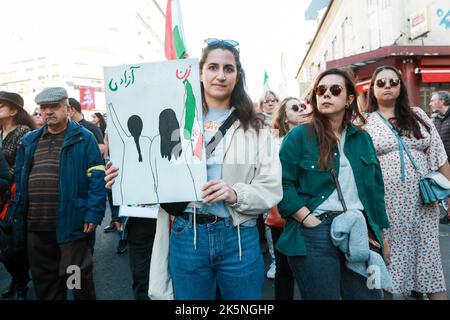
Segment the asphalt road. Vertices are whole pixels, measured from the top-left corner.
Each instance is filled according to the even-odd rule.
[[[101,227],[97,229],[94,257],[94,279],[96,288],[97,298],[101,300],[132,300],[133,298],[128,260],[128,249],[124,254],[120,255],[116,254],[116,249],[119,238],[118,233],[103,233],[103,227],[109,223],[110,219],[110,215],[108,211]],[[440,243],[444,270],[448,291],[450,287],[450,225],[440,225]],[[273,291],[273,280],[266,279],[264,284],[263,297],[266,300],[272,300],[274,296]],[[7,287],[10,277],[1,263],[0,265],[0,290],[2,291]],[[268,254],[264,254],[264,258],[266,263],[266,272],[269,266],[270,260]],[[29,299],[36,299],[30,282]],[[405,299],[402,296],[396,296],[393,298],[397,300]],[[295,298],[300,298],[296,288]]]

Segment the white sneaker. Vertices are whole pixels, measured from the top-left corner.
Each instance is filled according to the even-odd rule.
[[[270,266],[269,270],[268,270],[266,275],[268,279],[275,279],[276,267],[275,262],[272,262]]]

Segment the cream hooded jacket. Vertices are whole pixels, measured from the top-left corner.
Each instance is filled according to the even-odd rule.
[[[222,167],[222,179],[237,192],[237,202],[232,205],[226,205],[234,225],[238,227],[239,257],[242,258],[242,251],[239,227],[242,223],[251,219],[256,219],[258,215],[262,214],[278,204],[282,200],[281,166],[278,154],[278,148],[271,135],[269,129],[260,129],[259,134],[251,128],[246,131],[241,127],[239,121],[236,121],[225,135],[225,152]],[[152,252],[149,289],[149,297],[156,300],[174,299],[171,277],[168,271],[169,241],[169,215],[160,207],[158,217],[157,228]],[[194,215],[194,246],[196,246],[196,237],[195,214]],[[197,202],[192,202],[188,205],[195,208]]]
[[[280,202],[282,198],[281,171],[281,166],[278,154],[278,148],[271,135],[269,129],[260,129],[258,134],[252,127],[245,131],[237,119],[227,132],[225,136],[225,153],[222,166],[222,179],[237,192],[237,203],[230,205],[227,204],[227,208],[232,218],[234,227],[252,219],[256,219],[259,214],[263,214]],[[188,206],[195,207],[196,202],[191,202]]]

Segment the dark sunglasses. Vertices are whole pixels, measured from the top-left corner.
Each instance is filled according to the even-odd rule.
[[[329,87],[326,85],[320,85],[316,87],[315,92],[318,97],[323,96],[327,91],[329,89],[332,95],[335,96],[339,96],[342,92],[344,88],[341,86],[336,84]]]
[[[33,116],[41,116],[41,113],[35,112],[34,111]]]
[[[305,108],[307,108],[305,104],[301,104],[299,105],[296,104],[292,105],[290,109],[294,111],[294,112],[298,112],[300,109],[305,110],[307,109]]]
[[[225,40],[214,38],[208,38],[203,41],[209,46],[216,46],[220,47],[220,46],[232,48],[236,48],[238,50],[239,43],[237,41],[233,40]]]
[[[376,86],[380,88],[384,88],[386,85],[388,80],[391,87],[397,87],[400,83],[400,79],[398,78],[392,78],[388,79],[386,78],[382,78],[375,81],[376,85]]]
[[[272,103],[276,103],[279,101],[276,99],[269,99],[267,100],[266,100],[263,102],[267,104]]]

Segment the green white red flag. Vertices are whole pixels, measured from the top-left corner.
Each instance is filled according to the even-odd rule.
[[[269,77],[266,70],[264,70],[264,74],[263,87],[263,91],[265,92],[270,90],[269,83]]]
[[[166,58],[169,60],[183,59],[188,57],[185,41],[182,18],[179,0],[167,0],[166,19],[165,52]],[[202,160],[202,154],[204,138],[200,125],[196,119],[196,102],[192,87],[192,86],[187,78],[183,82],[186,89],[185,100],[184,123],[184,138],[191,141],[193,154],[199,159]]]
[[[167,0],[166,19],[165,42],[165,55],[168,60],[182,59],[187,57],[187,54],[185,40],[183,26],[181,11],[179,0]]]

